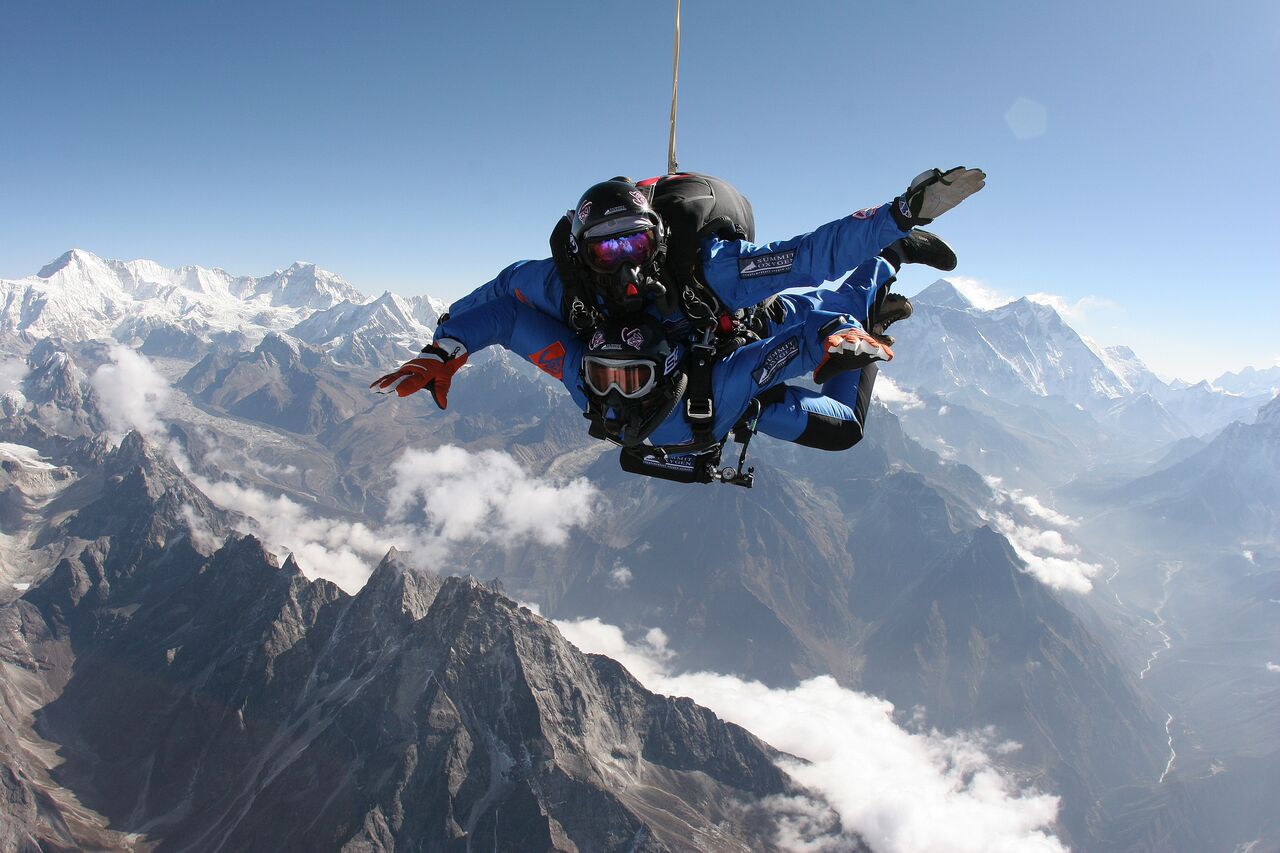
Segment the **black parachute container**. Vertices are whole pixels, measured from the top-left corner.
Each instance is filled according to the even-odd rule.
[[[743,239],[754,243],[755,233],[754,215],[749,201],[733,185],[722,179],[701,173],[685,172],[648,179],[637,183],[663,221],[667,234],[666,264],[675,282],[682,284],[696,271],[699,247],[706,237],[713,235],[729,240]]]

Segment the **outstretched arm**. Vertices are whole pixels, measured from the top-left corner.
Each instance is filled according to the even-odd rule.
[[[398,369],[376,379],[369,385],[380,393],[394,393],[402,397],[427,389],[440,409],[447,409],[447,398],[453,377],[467,361],[470,353],[491,345],[508,346],[516,325],[516,307],[522,307],[512,296],[489,299],[464,312],[451,316],[447,322],[451,334],[441,335],[438,327],[435,341],[427,345],[417,357],[402,364]],[[533,314],[535,309],[525,308]]]
[[[789,288],[814,287],[837,279],[906,234],[913,226],[927,224],[984,187],[985,174],[981,170],[957,167],[944,173],[933,168],[914,178],[906,191],[892,202],[859,211],[789,240],[760,245],[710,238],[702,247],[703,274],[712,289],[729,310],[748,307]]]
[[[709,240],[703,247],[703,270],[707,283],[729,310],[750,306],[791,287],[813,287],[836,279],[906,234],[895,222],[889,205],[880,205],[826,224],[811,232],[787,240],[758,245],[742,241]]]
[[[435,336],[459,338],[459,331],[456,327],[456,319],[471,312],[488,310],[505,299],[513,298],[553,317],[561,317],[563,289],[552,259],[534,261],[518,261],[503,270],[493,279],[452,304],[447,319],[439,325]]]
[[[447,405],[447,394],[454,374],[467,360],[469,353],[494,345],[508,349],[563,383],[576,403],[584,406],[585,398],[577,382],[582,355],[582,342],[562,322],[513,297],[502,297],[489,300],[478,306],[451,317],[450,328],[457,338],[439,337],[416,358],[373,383],[380,391],[405,396],[425,388],[431,392],[438,406],[443,410]]]

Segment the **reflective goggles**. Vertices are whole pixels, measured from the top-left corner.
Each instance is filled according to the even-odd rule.
[[[656,237],[651,229],[630,234],[587,241],[583,252],[583,259],[590,268],[601,273],[613,273],[625,264],[629,266],[642,266],[652,258],[657,248]]]
[[[653,362],[639,359],[623,360],[601,358],[586,356],[583,360],[583,373],[585,384],[590,391],[599,396],[605,396],[612,390],[616,390],[626,399],[641,398],[650,392],[657,384],[657,369]]]

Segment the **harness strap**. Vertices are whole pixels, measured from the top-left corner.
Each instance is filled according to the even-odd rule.
[[[693,346],[685,360],[685,371],[688,378],[688,386],[685,397],[685,418],[693,433],[694,447],[701,448],[716,443],[717,439],[713,432],[715,416],[713,397],[712,373],[716,357],[715,347],[705,344]]]
[[[557,273],[563,285],[562,314],[566,322],[575,333],[581,335],[589,331],[597,325],[599,319],[596,307],[583,279],[583,273],[570,250],[571,234],[571,224],[568,216],[563,216],[553,230],[549,242]]]

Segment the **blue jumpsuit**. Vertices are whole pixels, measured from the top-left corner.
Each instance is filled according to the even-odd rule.
[[[906,233],[896,226],[888,204],[858,212],[788,240],[759,245],[710,237],[703,244],[700,255],[704,280],[729,311],[756,305],[768,297],[799,287],[806,292],[782,296],[783,320],[771,326],[769,340],[780,346],[786,343],[785,329],[794,333],[817,312],[827,314],[819,329],[838,315],[847,316],[846,326],[864,326],[877,289],[893,277],[893,267],[873,256]],[[494,279],[453,304],[447,320],[439,325],[435,336],[458,339],[472,352],[493,344],[505,346],[566,383],[578,403],[586,405],[577,383],[580,343],[561,321],[563,287],[552,259],[512,263]],[[757,425],[762,433],[793,442],[825,423],[836,425],[838,434],[852,436],[851,443],[861,435],[859,396],[860,378],[858,371],[840,374],[823,385],[821,394],[805,388],[787,388],[782,400],[766,406]],[[726,435],[754,394],[736,401],[754,383],[739,381],[716,392],[728,395],[725,406],[716,401],[716,436]],[[718,378],[729,364],[742,365],[751,357],[769,354],[764,340],[735,351],[715,371]],[[656,444],[677,444],[675,424],[668,422],[649,439]],[[820,361],[788,355],[785,351],[774,356],[792,366],[798,361],[813,367]],[[848,281],[836,290],[817,289],[820,284],[838,279],[852,268]],[[532,331],[538,320],[532,314],[551,321],[541,335]],[[773,387],[776,378],[771,370],[757,388]],[[820,341],[807,339],[802,349],[819,348]],[[664,317],[665,326],[679,325],[680,318]],[[579,346],[568,362],[571,341]],[[784,379],[801,374],[787,370]],[[869,395],[869,383],[864,383],[863,396]],[[544,346],[531,345],[546,336]]]
[[[784,318],[773,326],[771,336],[739,348],[716,363],[711,374],[714,410],[713,435],[723,439],[747,411],[752,398],[791,379],[812,372],[825,356],[824,339],[835,331],[863,325],[880,286],[894,276],[892,266],[878,257],[860,264],[838,288],[817,288],[780,295],[786,307]],[[450,335],[472,349],[499,344],[523,357],[562,382],[576,403],[585,410],[588,401],[579,375],[586,345],[562,321],[510,296],[487,300],[484,311],[468,311],[449,321]],[[762,410],[757,425],[761,432],[791,441],[800,436],[814,414],[842,422],[855,422],[859,437],[866,400],[859,408],[857,399],[863,373],[875,368],[840,373],[823,386],[823,392],[788,386],[781,401]],[[647,439],[655,446],[692,444],[694,434],[679,406]]]

